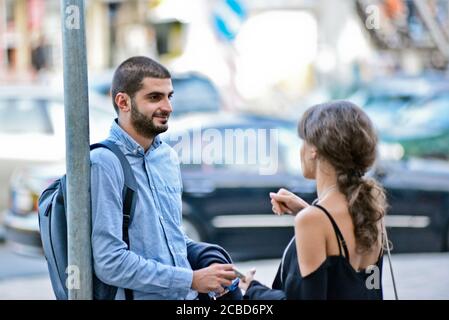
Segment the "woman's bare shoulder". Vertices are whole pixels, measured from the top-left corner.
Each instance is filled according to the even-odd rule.
[[[314,206],[308,206],[299,212],[295,217],[295,227],[303,228],[305,227],[318,228],[323,227],[325,226],[326,218],[323,212],[318,208]]]

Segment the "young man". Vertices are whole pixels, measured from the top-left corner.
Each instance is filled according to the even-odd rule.
[[[118,116],[113,122],[108,140],[114,141],[124,154],[132,167],[138,185],[136,205],[129,227],[129,250],[122,237],[122,215],[124,175],[119,161],[112,152],[103,148],[95,149],[91,154],[92,234],[93,258],[96,277],[105,283],[118,287],[115,299],[125,299],[125,288],[132,289],[133,299],[195,299],[199,293],[216,292],[223,292],[223,286],[229,286],[235,277],[231,264],[213,264],[207,267],[193,271],[188,260],[188,247],[193,241],[186,237],[181,227],[182,214],[181,203],[182,184],[179,165],[176,153],[157,136],[168,129],[168,122],[172,109],[170,101],[173,91],[170,73],[160,64],[146,57],[132,57],[122,63],[115,72],[111,89],[113,104]]]

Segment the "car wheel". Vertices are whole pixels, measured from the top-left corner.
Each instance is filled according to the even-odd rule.
[[[197,226],[190,220],[187,218],[183,217],[182,227],[184,231],[188,237],[196,242],[200,242],[203,241],[203,237],[201,232]]]

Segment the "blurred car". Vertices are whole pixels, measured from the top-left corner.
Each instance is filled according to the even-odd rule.
[[[63,97],[61,90],[40,86],[1,86],[0,91],[0,111],[2,115],[0,121],[0,210],[5,209],[7,205],[8,184],[14,169],[21,168],[33,164],[44,164],[61,162],[65,157],[65,127]],[[111,123],[110,119],[114,112],[109,101],[95,93],[89,93],[90,106],[89,110],[90,116],[90,135],[93,142],[107,134]],[[0,215],[0,223],[2,218]]]
[[[296,123],[256,115],[219,113],[192,115],[171,120],[170,129],[162,138],[178,152],[183,180],[183,221],[186,232],[192,239],[217,243],[226,248],[236,260],[279,257],[294,233],[292,216],[277,216],[272,213],[269,193],[283,187],[294,192],[310,203],[315,197],[315,182],[301,177],[299,155],[300,141],[296,133]],[[399,161],[401,147],[391,145],[386,148],[383,144],[381,151],[382,155],[375,167],[368,174],[380,180],[386,189],[390,206],[386,220],[390,239],[393,243],[395,252],[418,252],[447,250],[449,242],[449,164],[444,161],[411,159]],[[41,168],[18,171],[11,183],[11,202],[7,222],[15,220],[15,227],[9,228],[18,230],[21,221],[34,225],[35,239],[39,239],[36,208],[37,195],[53,180],[63,173],[65,169],[47,167],[46,172]],[[16,236],[15,241],[27,241]]]
[[[196,240],[217,242],[223,244],[238,256],[240,246],[254,246],[254,256],[275,255],[279,254],[278,250],[288,241],[292,233],[284,230],[291,229],[293,217],[279,217],[272,215],[268,193],[283,186],[298,192],[309,201],[315,197],[315,183],[299,177],[300,170],[298,158],[299,140],[296,135],[296,123],[252,115],[236,115],[224,113],[190,115],[170,120],[170,130],[162,138],[176,149],[180,138],[184,138],[186,134],[191,135],[193,145],[199,142],[193,139],[202,139],[209,129],[216,130],[229,140],[224,131],[237,129],[242,130],[245,140],[243,146],[247,151],[250,144],[260,148],[247,155],[255,161],[245,161],[234,165],[224,158],[212,159],[210,164],[206,164],[200,159],[193,159],[181,163],[184,187],[183,202],[184,227],[189,236]],[[39,195],[45,187],[64,173],[64,165],[32,166],[16,171],[11,181],[10,207],[7,211],[5,221],[7,240],[20,245],[20,250],[40,247],[36,209]],[[276,165],[276,174],[260,175],[260,158],[269,171],[270,164]],[[279,136],[279,145],[271,146],[272,141],[266,138],[271,129],[276,129]],[[245,238],[248,231],[255,234],[253,240]],[[241,230],[234,229],[232,225],[241,225]],[[260,154],[259,149],[270,155],[266,156]],[[193,157],[195,152],[187,151]],[[240,201],[247,198],[252,201]],[[234,234],[233,230],[239,231]]]
[[[431,157],[449,158],[448,135],[449,127],[447,102],[449,89],[449,82],[446,76],[435,74],[416,76],[397,76],[389,78],[379,78],[363,85],[352,95],[348,99],[363,107],[373,121],[382,139],[389,142],[398,142],[404,147],[404,156]]]
[[[404,148],[405,156],[429,157],[445,159],[449,159],[449,93],[445,92],[435,94],[399,111],[398,114],[396,125],[383,134],[386,140],[399,142]]]
[[[217,88],[209,78],[201,74],[194,72],[187,72],[185,73],[174,73],[171,78],[174,90],[174,94],[172,100],[173,111],[172,118],[194,112],[216,112],[222,109],[222,103],[220,94]],[[105,96],[109,96],[114,70],[109,70],[100,74],[94,75],[90,81],[90,88],[94,91]]]
[[[449,84],[448,79],[442,76],[434,75],[430,76],[396,76],[388,78],[378,78],[361,85],[357,91],[348,98],[350,100],[364,108],[370,116],[381,133],[395,126],[396,124],[397,113],[401,110],[408,107],[425,98],[449,91]]]

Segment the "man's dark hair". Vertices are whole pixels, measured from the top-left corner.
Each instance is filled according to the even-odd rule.
[[[118,115],[118,107],[115,101],[115,96],[120,92],[126,93],[132,98],[134,97],[135,93],[141,89],[143,85],[142,82],[144,78],[148,77],[153,78],[164,79],[171,78],[170,72],[161,64],[147,57],[141,56],[136,56],[128,59],[121,63],[116,70],[113,77],[111,89],[111,93],[113,105]]]

